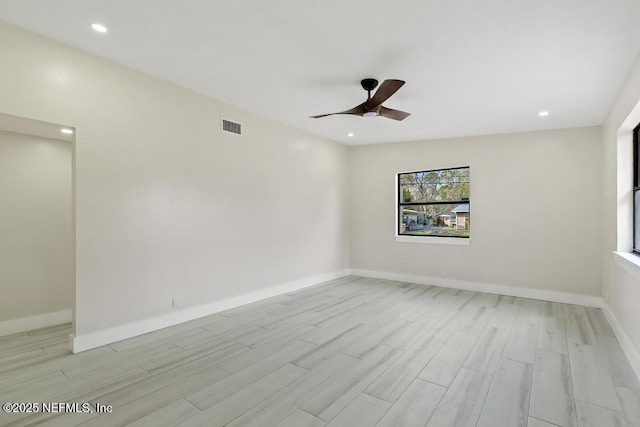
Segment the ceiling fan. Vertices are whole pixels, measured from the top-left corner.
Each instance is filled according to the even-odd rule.
[[[310,118],[319,118],[339,114],[345,114],[369,117],[380,116],[400,121],[409,116],[411,114],[401,111],[387,108],[381,105],[404,85],[405,81],[393,79],[388,79],[383,82],[375,93],[371,98],[371,91],[377,87],[378,81],[372,78],[366,78],[361,81],[362,88],[368,92],[368,97],[366,101],[359,105],[351,109],[340,112],[320,115],[310,116]]]

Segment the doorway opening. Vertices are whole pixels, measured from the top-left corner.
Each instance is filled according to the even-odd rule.
[[[75,293],[75,127],[0,113],[0,237],[0,304],[0,336],[24,333],[27,343],[31,334],[51,334],[51,347],[43,351],[64,351],[68,346],[68,334],[74,333]]]

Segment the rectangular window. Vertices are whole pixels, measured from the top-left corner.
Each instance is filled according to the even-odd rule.
[[[469,238],[470,232],[469,167],[452,168],[398,174],[398,235],[413,236],[450,237]]]
[[[640,151],[638,146],[640,137],[640,124],[633,130],[633,201],[634,199],[633,208],[633,224],[634,222],[633,231],[633,251],[640,254],[640,157]]]

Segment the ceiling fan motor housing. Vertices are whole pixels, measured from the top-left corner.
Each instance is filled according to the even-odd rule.
[[[373,78],[366,78],[362,80],[361,79],[361,84],[364,90],[368,91],[369,92],[376,88],[378,84],[377,80]]]

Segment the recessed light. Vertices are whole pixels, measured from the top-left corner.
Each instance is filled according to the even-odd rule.
[[[538,116],[543,117],[545,117],[549,115],[549,112],[547,111],[540,111],[538,114]]]
[[[62,128],[60,131],[61,133],[66,134],[73,134],[73,130],[68,128]]]
[[[92,29],[96,31],[96,32],[105,33],[108,31],[106,27],[104,25],[97,23],[92,23],[91,26]]]
[[[352,137],[355,135],[353,134],[355,133],[351,132],[347,134],[348,137]]]

